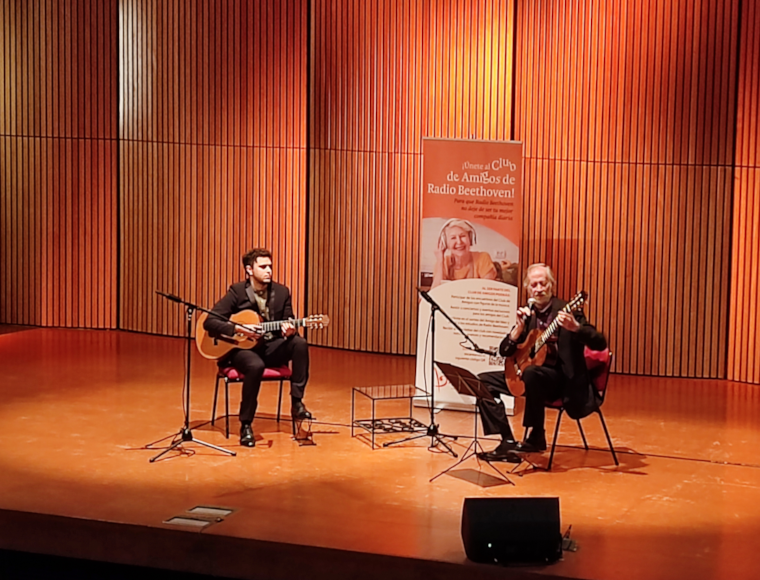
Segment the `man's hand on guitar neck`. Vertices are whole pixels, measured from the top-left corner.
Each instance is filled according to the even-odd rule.
[[[295,325],[290,322],[283,322],[281,325],[281,329],[283,336],[287,338],[294,335],[296,333],[296,329]]]
[[[258,325],[257,326],[236,324],[235,329],[236,334],[242,335],[249,339],[253,339],[257,340],[264,336],[264,329]],[[290,321],[284,321],[281,325],[281,329],[283,336],[287,338],[296,334],[297,330],[295,324]]]
[[[571,332],[577,332],[580,328],[580,324],[572,314],[567,312],[563,310],[557,313],[557,320],[560,326],[565,329]]]

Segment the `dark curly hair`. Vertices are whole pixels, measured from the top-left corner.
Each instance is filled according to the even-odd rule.
[[[272,254],[270,250],[262,248],[255,248],[250,250],[245,254],[243,255],[242,260],[244,267],[253,266],[258,258],[272,258]]]

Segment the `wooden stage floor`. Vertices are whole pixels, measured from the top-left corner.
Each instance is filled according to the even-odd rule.
[[[372,451],[365,439],[349,435],[352,386],[409,383],[414,376],[413,358],[312,348],[312,375],[305,400],[319,421],[313,425],[315,446],[300,446],[290,437],[290,423],[273,421],[277,389],[273,383],[263,386],[254,450],[239,447],[235,419],[230,440],[209,424],[215,365],[193,353],[191,423],[197,438],[237,451],[235,458],[189,443],[189,453],[150,463],[156,452],[143,447],[181,428],[185,341],[123,332],[4,328],[0,339],[0,549],[65,556],[236,578],[500,578],[558,577],[592,579],[754,579],[760,576],[760,466],[760,387],[721,381],[612,376],[605,414],[621,463],[615,467],[595,416],[584,421],[591,445],[600,450],[584,451],[573,423],[564,422],[554,469],[513,478],[515,485],[503,485],[474,459],[430,483],[429,479],[456,461],[450,455],[427,450],[428,439]],[[507,568],[467,562],[460,536],[461,509],[465,497],[538,497],[559,496],[563,532],[569,525],[579,548],[551,566]],[[200,504],[230,508],[235,512],[201,531],[162,523]],[[473,415],[445,410],[437,416],[443,432],[464,435],[455,445],[460,453],[471,441]],[[426,409],[415,409],[416,417],[427,423]],[[237,405],[239,389],[233,389],[233,410]],[[547,427],[553,428],[554,414],[550,412]]]

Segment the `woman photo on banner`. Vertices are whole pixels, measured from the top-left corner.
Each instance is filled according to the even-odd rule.
[[[497,270],[488,252],[471,251],[471,247],[477,243],[477,235],[474,226],[467,220],[452,218],[445,222],[438,237],[435,252],[435,263],[431,288],[435,288],[446,281],[476,278],[497,280]]]

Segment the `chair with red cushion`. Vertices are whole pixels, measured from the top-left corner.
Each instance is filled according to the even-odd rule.
[[[591,382],[599,397],[599,404],[594,412],[599,416],[615,465],[619,464],[601,409],[606,396],[609,377],[613,356],[608,348],[601,351],[593,351],[584,346],[584,355]],[[560,423],[565,410],[562,399],[545,403],[546,408],[557,410],[559,414],[556,423],[547,470],[551,469],[558,436]],[[590,450],[580,420],[576,420],[584,445],[585,449]]]
[[[225,411],[226,437],[229,438],[230,429],[229,426],[229,383],[242,383],[244,375],[232,367],[219,367],[217,372],[211,421],[212,427],[215,423],[217,403],[218,399],[219,381],[223,379],[225,384]],[[276,419],[279,424],[281,413],[281,407],[284,381],[290,381],[292,372],[289,366],[285,365],[280,367],[266,368],[261,382],[268,381],[279,381],[279,394]]]

